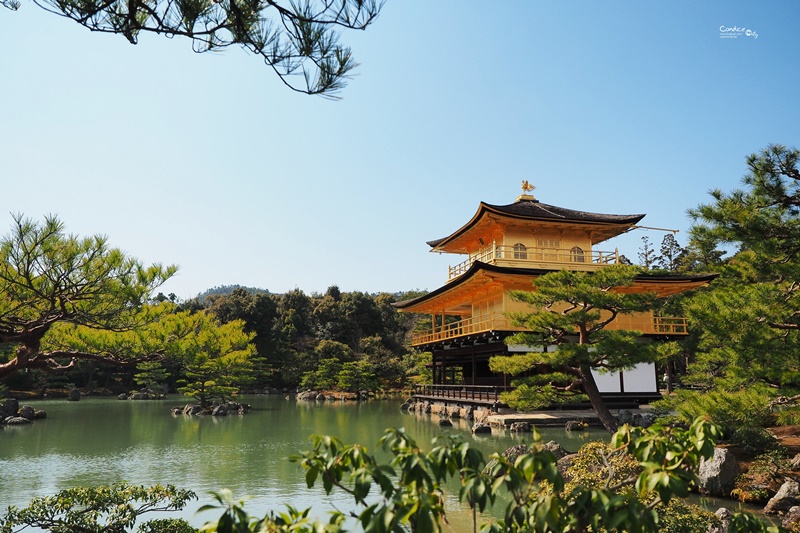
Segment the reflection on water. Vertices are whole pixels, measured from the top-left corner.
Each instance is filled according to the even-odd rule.
[[[243,398],[254,409],[246,416],[206,417],[171,416],[168,408],[186,402],[180,397],[164,401],[125,401],[85,398],[78,402],[55,400],[28,402],[48,412],[48,418],[25,426],[5,426],[0,429],[0,510],[12,505],[26,505],[32,497],[52,494],[67,487],[115,483],[121,481],[145,485],[169,483],[196,491],[201,499],[189,505],[182,516],[198,526],[212,515],[193,517],[198,506],[210,502],[208,492],[227,486],[238,496],[250,495],[246,508],[256,516],[289,503],[297,508],[312,507],[318,515],[334,507],[344,511],[350,508],[350,498],[336,492],[328,498],[321,489],[307,490],[300,467],[285,460],[289,456],[310,448],[309,436],[313,434],[335,435],[346,443],[360,442],[372,450],[386,427],[403,427],[424,448],[429,448],[431,439],[440,435],[459,433],[487,455],[530,440],[530,435],[517,436],[503,431],[490,435],[471,436],[470,422],[455,419],[453,428],[440,428],[429,415],[402,414],[399,409],[400,401],[386,400],[363,402],[298,402],[274,395]],[[562,429],[542,429],[543,441],[556,440],[572,452],[590,438],[607,438],[603,432],[580,432],[569,435]],[[468,518],[453,515],[454,523]]]

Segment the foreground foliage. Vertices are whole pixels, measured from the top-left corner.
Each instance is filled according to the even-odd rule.
[[[389,429],[379,441],[379,446],[392,454],[389,463],[381,462],[360,444],[346,445],[332,436],[312,436],[313,449],[290,459],[302,466],[309,489],[320,483],[327,494],[341,490],[353,497],[353,512],[332,511],[327,521],[313,520],[308,509],[300,510],[288,505],[284,512],[271,512],[263,518],[251,517],[244,508],[244,499],[236,499],[227,488],[213,494],[214,501],[197,512],[221,512],[218,519],[206,523],[200,531],[223,533],[266,533],[270,532],[331,533],[359,530],[369,533],[450,531],[444,504],[449,492],[457,492],[458,500],[472,509],[474,528],[478,530],[478,512],[503,504],[501,518],[479,525],[482,533],[519,532],[562,533],[595,531],[685,533],[704,530],[717,519],[682,500],[696,483],[700,459],[712,457],[718,428],[699,419],[686,429],[664,427],[643,429],[624,426],[608,442],[585,445],[564,474],[557,468],[556,457],[540,443],[537,434],[528,452],[511,460],[495,453],[488,463],[481,453],[455,435],[435,439],[431,451],[423,451],[403,429]],[[11,508],[0,521],[0,533],[12,533],[31,526],[58,533],[131,531],[138,516],[154,510],[180,510],[195,494],[170,487],[138,487],[121,484],[110,487],[70,489],[51,497],[37,498],[26,509]],[[183,520],[159,519],[141,523],[139,532],[188,533],[195,530]],[[767,527],[749,514],[736,514],[730,525],[729,532],[780,532],[780,528]]]
[[[10,507],[0,521],[0,533],[11,533],[30,527],[35,527],[55,533],[99,533],[103,532],[120,533],[131,530],[139,517],[150,512],[180,510],[197,496],[191,491],[179,489],[171,485],[146,487],[120,483],[110,486],[88,487],[63,490],[53,496],[36,498],[25,508]],[[156,524],[162,528],[154,528],[146,522],[139,528],[143,531],[186,531],[181,520],[156,520]]]
[[[165,0],[39,0],[34,3],[47,11],[69,18],[93,31],[117,34],[136,44],[141,33],[159,34],[171,38],[178,36],[191,40],[194,52],[216,51],[231,46],[239,46],[262,59],[290,89],[300,92],[333,96],[342,89],[356,64],[349,48],[339,44],[339,31],[343,29],[365,30],[379,14],[382,4],[381,0],[323,0],[281,1],[233,0],[221,2],[210,0],[184,0],[177,2]],[[16,11],[21,5],[20,0],[0,0],[0,5]]]
[[[597,490],[609,486],[619,487],[619,491],[630,491],[634,489],[629,480],[635,479],[641,472],[639,461],[625,449],[613,447],[610,443],[597,441],[584,444],[571,461],[564,474],[566,492],[584,487]],[[718,525],[720,521],[715,514],[681,498],[672,498],[667,502],[660,502],[654,508],[658,516],[658,532],[663,533],[692,533],[708,531],[709,526]]]
[[[574,479],[568,484],[556,466],[556,458],[536,438],[528,453],[511,461],[495,453],[488,467],[483,455],[457,436],[439,437],[430,451],[425,453],[402,429],[387,430],[378,445],[393,455],[389,464],[381,463],[361,445],[346,445],[331,436],[313,436],[313,450],[291,459],[303,467],[309,488],[320,482],[326,494],[338,489],[351,495],[357,508],[349,515],[366,532],[439,532],[449,530],[444,502],[448,479],[459,482],[458,500],[471,506],[477,530],[477,511],[484,511],[498,502],[499,496],[507,502],[501,518],[479,526],[484,533],[617,531],[621,532],[686,531],[713,520],[693,510],[684,514],[685,504],[674,499],[686,496],[697,480],[695,472],[702,457],[711,457],[718,432],[715,426],[698,419],[688,429],[623,427],[612,437],[610,445],[601,453],[606,469],[595,469],[593,479]],[[286,513],[273,513],[260,519],[249,516],[228,490],[215,495],[218,504],[204,508],[224,510],[219,520],[207,523],[201,530],[222,533],[284,531],[311,532],[339,532],[348,530],[346,514],[334,510],[328,522],[310,521],[308,512],[288,507]],[[736,514],[730,526],[730,532],[776,532],[748,514]],[[615,461],[621,461],[628,466],[614,469]]]

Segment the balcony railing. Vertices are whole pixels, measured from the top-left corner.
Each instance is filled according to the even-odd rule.
[[[426,332],[420,332],[412,334],[412,345],[417,346],[467,336],[473,334],[494,331],[524,331],[525,327],[513,326],[504,314],[493,314],[480,317],[462,319],[458,321],[437,326]],[[607,329],[620,330],[632,330],[639,331],[646,335],[662,334],[667,335],[688,335],[686,318],[680,317],[664,317],[645,315],[620,315],[609,325]]]
[[[506,331],[522,331],[524,328],[512,326],[507,318],[502,314],[495,314],[478,317],[462,319],[458,321],[434,327],[431,331],[415,333],[412,337],[412,345],[417,345],[460,337],[476,333],[499,330]]]
[[[458,400],[481,402],[485,403],[490,402],[498,402],[500,399],[500,394],[512,389],[511,387],[501,386],[454,385],[443,385],[423,384],[414,386],[414,396],[419,397]]]
[[[654,333],[675,334],[688,334],[686,318],[678,317],[654,317],[654,326],[655,330]]]
[[[465,273],[474,262],[478,261],[489,264],[498,265],[520,264],[521,266],[562,269],[568,265],[570,269],[579,270],[594,270],[610,264],[615,264],[619,262],[619,255],[617,250],[612,252],[591,250],[586,251],[576,247],[571,249],[525,247],[520,245],[497,245],[493,243],[472,255],[466,260],[454,266],[448,266],[448,282]]]

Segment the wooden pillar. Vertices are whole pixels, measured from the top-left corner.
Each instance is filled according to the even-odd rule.
[[[472,364],[472,386],[476,385],[476,373],[477,369],[476,356],[476,351],[474,343],[471,348]]]

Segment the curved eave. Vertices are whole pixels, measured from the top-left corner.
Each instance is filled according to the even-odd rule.
[[[642,273],[636,276],[636,285],[637,289],[641,287],[648,291],[655,292],[660,297],[664,297],[690,290],[706,286],[712,281],[717,278],[720,274],[697,274],[693,275],[677,274],[656,274]]]
[[[447,237],[427,242],[434,252],[449,252],[464,253],[460,250],[447,250],[447,245],[468,232],[478,225],[485,216],[492,215],[511,221],[537,221],[545,223],[563,223],[604,227],[610,230],[607,235],[593,243],[601,242],[627,231],[644,217],[644,214],[624,215],[612,215],[577,211],[538,202],[527,201],[503,206],[494,205],[481,202],[478,209],[469,222]],[[523,212],[525,203],[535,207],[541,214],[528,214]]]
[[[700,282],[708,283],[720,276],[716,273],[694,274],[671,274],[651,273],[643,272],[636,276],[636,281],[645,281],[662,282],[667,281]]]
[[[427,294],[417,298],[394,303],[392,305],[398,309],[410,312],[416,312],[413,308],[422,306],[448,292],[455,292],[466,285],[480,274],[485,272],[508,275],[512,275],[530,277],[537,277],[553,271],[541,269],[530,269],[502,267],[475,261],[465,273],[452,281]]]
[[[408,312],[428,312],[419,309],[449,292],[456,292],[469,283],[482,273],[489,273],[507,276],[535,278],[553,272],[552,270],[536,269],[514,268],[493,265],[475,261],[466,272],[454,280],[420,297],[391,304],[397,309]],[[637,292],[643,289],[648,292],[656,292],[659,298],[705,286],[711,281],[718,277],[718,274],[657,274],[641,273],[635,277],[635,288]]]

